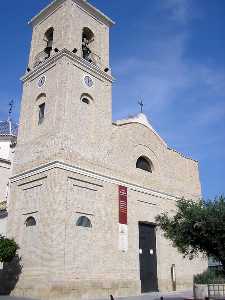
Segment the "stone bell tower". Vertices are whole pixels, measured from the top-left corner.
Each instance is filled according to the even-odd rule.
[[[22,77],[23,85],[23,92],[16,162],[14,172],[26,171],[35,166],[58,159],[62,159],[71,163],[73,161],[82,165],[82,160],[89,161],[103,161],[107,151],[107,145],[111,132],[112,119],[111,114],[111,94],[112,80],[109,62],[109,28],[114,24],[111,20],[84,0],[55,0],[29,22],[33,29],[33,33],[29,61],[26,74]]]
[[[79,233],[80,224],[88,227],[92,220],[86,220],[93,218],[101,202],[103,185],[96,180],[90,181],[84,170],[95,171],[103,168],[107,157],[112,129],[111,102],[112,77],[109,61],[109,30],[113,23],[109,18],[84,0],[55,0],[30,21],[33,31],[29,61],[26,72],[22,78],[23,90],[17,148],[10,188],[9,223],[8,235],[15,238],[20,247],[20,254],[22,258],[23,271],[13,293],[17,295],[32,296],[44,299],[57,299],[57,291],[73,290],[75,294],[84,293],[88,285],[92,285],[87,279],[96,277],[97,268],[91,268],[100,247],[92,247],[96,238],[102,239],[101,229],[107,230],[107,226],[98,223],[91,233],[87,230],[84,234]],[[79,280],[70,284],[73,288],[68,287],[68,281]],[[102,221],[104,212],[98,209]],[[93,202],[99,191],[98,202]],[[86,249],[89,248],[88,259],[86,255]],[[79,279],[86,280],[85,284]]]

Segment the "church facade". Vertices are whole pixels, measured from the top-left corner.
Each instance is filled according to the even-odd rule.
[[[8,235],[15,238],[20,247],[23,270],[13,294],[43,299],[74,299],[107,297],[111,294],[118,296],[134,295],[151,291],[165,291],[192,287],[193,274],[199,273],[206,268],[206,262],[199,258],[191,262],[178,253],[155,226],[155,216],[163,212],[174,213],[176,209],[176,201],[183,197],[196,201],[202,196],[197,162],[169,148],[165,142],[152,127],[144,114],[118,121],[112,123],[112,85],[113,81],[109,60],[109,31],[114,22],[97,9],[84,0],[55,0],[31,20],[33,34],[28,68],[23,78],[23,91],[17,147],[10,187],[9,222]]]

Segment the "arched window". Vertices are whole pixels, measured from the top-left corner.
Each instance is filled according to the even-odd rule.
[[[45,34],[44,39],[46,43],[46,47],[45,50],[44,50],[48,57],[50,57],[51,51],[52,51],[53,43],[53,39],[54,31],[53,27],[52,27],[48,29]]]
[[[82,217],[79,217],[76,223],[76,226],[84,227],[88,227],[91,228],[92,226],[90,219],[85,216],[80,216]]]
[[[46,94],[43,93],[38,96],[36,102],[37,100],[38,110],[38,125],[40,125],[44,122],[45,116],[46,100]]]
[[[35,218],[31,216],[32,217],[28,217],[25,222],[26,227],[36,226],[36,222]]]
[[[148,172],[152,173],[153,166],[151,160],[146,157],[143,156],[139,157],[136,163],[136,168],[141,169]]]
[[[92,62],[92,55],[91,44],[93,43],[94,39],[94,35],[92,31],[89,28],[85,27],[84,29],[83,27],[82,38],[82,54],[83,58],[89,61],[90,62]]]
[[[40,102],[41,100],[41,102],[46,99],[46,94],[45,93],[41,93],[41,95],[40,93],[36,99],[36,101]]]
[[[93,99],[90,95],[86,94],[83,94],[81,97],[81,102],[88,105],[92,103],[91,102],[93,101]]]

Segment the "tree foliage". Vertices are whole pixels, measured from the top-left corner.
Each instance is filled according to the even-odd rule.
[[[16,253],[16,252],[19,248],[15,241],[13,239],[9,239],[1,235],[0,236],[0,262],[4,263],[9,262],[15,257]]]
[[[203,201],[198,202],[194,201],[188,201],[183,199],[177,202],[177,211],[174,216],[170,217],[165,213],[157,216],[156,221],[157,225],[161,228],[166,238],[172,241],[174,247],[175,247],[186,257],[192,258],[200,253],[206,254],[207,256],[211,256],[222,263],[223,269],[225,273],[225,198],[221,196],[213,201]]]

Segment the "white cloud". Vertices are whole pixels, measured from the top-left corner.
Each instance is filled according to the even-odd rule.
[[[211,96],[214,103],[216,97],[225,97],[225,74],[220,70],[206,65],[202,65],[195,62],[191,62],[186,60],[184,55],[186,50],[187,35],[183,34],[182,35],[170,36],[166,39],[162,40],[155,45],[151,44],[156,48],[155,55],[150,55],[148,59],[134,57],[130,57],[114,65],[114,71],[115,75],[119,80],[125,77],[129,79],[129,90],[125,87],[120,86],[121,94],[127,93],[128,98],[141,96],[145,103],[145,109],[150,110],[159,111],[163,110],[167,106],[179,101],[194,101],[207,99]],[[194,90],[194,95],[190,95],[195,99],[182,99],[178,96],[186,91],[186,95],[193,93]]]
[[[191,0],[161,0],[161,7],[168,11],[169,17],[171,19],[184,24],[190,19],[191,11]]]

